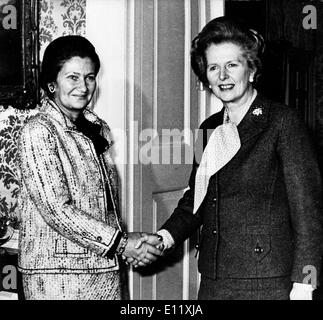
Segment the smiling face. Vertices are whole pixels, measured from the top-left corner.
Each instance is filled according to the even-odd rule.
[[[223,102],[228,105],[232,104],[241,105],[247,101],[252,94],[252,87],[251,83],[253,80],[256,70],[250,70],[247,60],[243,55],[242,49],[234,43],[228,42],[229,43],[211,44],[206,51],[207,69],[207,77],[213,93]]]
[[[83,58],[76,56],[66,61],[63,65],[57,76],[56,82],[53,83],[55,90],[54,95],[54,99],[64,114],[65,114],[74,121],[83,111],[92,99],[96,86],[96,81],[95,66],[90,58]]]

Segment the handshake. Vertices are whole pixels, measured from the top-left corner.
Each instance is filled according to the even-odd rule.
[[[128,236],[122,255],[123,260],[125,260],[127,264],[131,264],[134,268],[146,266],[157,260],[159,256],[160,257],[164,255],[164,248],[163,239],[160,235],[156,234],[140,232],[130,232]]]

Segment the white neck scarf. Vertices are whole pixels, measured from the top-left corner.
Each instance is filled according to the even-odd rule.
[[[236,124],[230,121],[227,108],[225,108],[223,124],[219,126],[213,131],[203,152],[199,167],[198,167],[195,178],[194,208],[193,213],[195,214],[203,201],[206,194],[210,178],[230,161],[237,153],[241,146],[240,138]],[[252,97],[252,98],[248,103],[250,107],[257,94],[255,90]]]

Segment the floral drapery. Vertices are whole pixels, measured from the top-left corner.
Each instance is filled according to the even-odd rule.
[[[12,107],[5,109],[2,107],[0,110],[0,216],[6,215],[13,220],[17,218],[16,214],[18,187],[18,183],[16,175],[16,167],[15,167],[17,151],[17,147],[16,143],[20,129],[23,124],[29,117],[37,112],[37,110],[19,110]]]
[[[41,0],[40,13],[40,37],[41,57],[44,50],[48,44],[57,37],[72,34],[85,36],[86,18],[86,0]]]
[[[20,128],[28,118],[37,112],[37,108],[33,110],[18,110],[13,107],[5,108],[0,106],[0,216],[7,216],[12,219],[17,220],[17,203],[18,183],[16,175],[16,169],[15,165],[16,161],[17,148],[16,143]],[[46,47],[51,41],[60,36],[71,34],[75,34],[85,36],[86,16],[86,0],[40,0],[40,54],[41,58]]]

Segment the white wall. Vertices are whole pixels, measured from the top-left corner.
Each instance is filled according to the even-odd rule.
[[[207,22],[217,17],[223,16],[225,11],[225,0],[199,0],[200,14],[200,30],[204,27]],[[213,95],[209,95],[206,91],[199,91],[199,104],[200,108],[199,113],[199,121],[200,123],[206,119],[210,115],[220,111],[222,109],[223,105],[221,101]]]
[[[125,169],[123,165],[125,162],[126,149],[125,122],[126,116],[125,95],[126,73],[126,4],[127,0],[88,0],[86,6],[86,37],[92,42],[96,49],[101,61],[101,68],[98,77],[98,87],[94,101],[94,109],[97,114],[108,123],[112,131],[112,135],[115,142],[115,161],[118,167],[122,187],[121,194],[121,199],[125,198],[124,192],[125,178]],[[124,210],[122,212],[124,216]]]
[[[225,0],[211,0],[210,8],[211,6],[210,18],[213,19],[217,17],[223,16],[225,11]],[[210,114],[212,114],[218,112],[222,109],[223,105],[221,101],[213,95],[212,94],[210,101]]]

